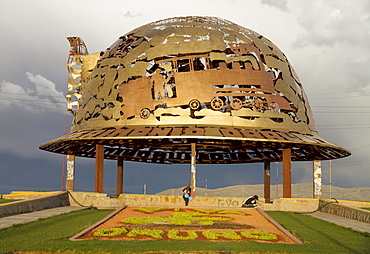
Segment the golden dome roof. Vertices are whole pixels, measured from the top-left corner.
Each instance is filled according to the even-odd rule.
[[[292,160],[334,159],[349,156],[350,152],[318,137],[313,117],[306,94],[293,68],[281,50],[269,40],[255,32],[223,19],[211,17],[195,17],[191,16],[165,19],[142,26],[122,36],[106,50],[98,54],[86,55],[81,58],[81,84],[78,89],[78,100],[75,107],[71,133],[41,146],[41,149],[59,153],[69,153],[79,156],[94,157],[94,144],[105,144],[105,158],[115,159],[122,157],[127,160],[168,163],[180,163],[189,161],[190,143],[196,143],[199,150],[197,163],[230,163],[264,161],[279,161],[282,147],[292,147]]]

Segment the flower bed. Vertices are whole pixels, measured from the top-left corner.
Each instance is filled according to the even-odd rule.
[[[193,240],[197,239],[200,232],[188,230],[186,231],[181,231],[174,229],[167,231],[155,229],[140,229],[136,228],[129,230],[125,228],[111,228],[109,229],[101,229],[93,233],[94,236],[101,237],[119,236],[120,235],[128,237],[136,238],[138,236],[149,236],[158,239],[163,239],[165,232],[169,239],[178,240]],[[259,231],[242,231],[238,232],[234,231],[215,231],[208,230],[200,233],[208,240],[217,240],[222,239],[239,240],[243,237],[247,239],[253,239],[274,240],[278,239],[276,235],[272,233],[263,232]],[[182,236],[178,234],[186,232],[187,236]]]
[[[129,207],[80,238],[83,239],[89,239],[93,238],[109,240],[153,240],[157,239],[171,241],[190,241],[194,240],[207,241],[251,241],[293,243],[295,242],[279,230],[269,222],[255,209],[236,209],[232,210],[220,209],[170,208],[135,208]]]

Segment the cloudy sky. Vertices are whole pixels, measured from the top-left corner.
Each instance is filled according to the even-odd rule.
[[[69,50],[67,36],[79,36],[83,38],[91,54],[106,48],[122,35],[137,27],[154,21],[171,17],[196,15],[221,17],[262,34],[276,44],[286,55],[298,74],[310,101],[320,136],[351,151],[351,157],[332,161],[332,184],[341,187],[370,187],[370,0],[186,0],[137,0],[133,1],[113,0],[96,1],[76,0],[0,0],[0,31],[1,35],[0,54],[0,195],[15,190],[58,190],[62,189],[63,156],[39,150],[38,146],[63,135],[70,128],[71,116],[66,110],[64,95],[67,90],[67,74],[66,63]],[[190,165],[155,165],[127,162],[125,166],[124,192],[141,193],[146,183],[148,193],[155,193],[170,188],[178,188],[190,180]],[[240,164],[227,166],[229,174],[225,174],[225,165],[215,166],[198,166],[198,187],[215,188],[239,184],[263,184],[262,164]],[[94,159],[76,158],[76,188],[90,190],[94,189]],[[293,163],[293,183],[303,183],[312,182],[312,162]],[[105,161],[105,190],[115,190],[115,163]],[[275,183],[278,173],[281,184],[281,164],[272,164],[272,182]],[[329,162],[323,162],[324,184],[329,184]]]

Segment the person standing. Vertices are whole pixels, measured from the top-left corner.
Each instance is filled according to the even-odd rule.
[[[191,196],[191,188],[189,183],[183,188],[182,192],[183,190],[183,198],[185,202],[185,206],[188,206],[189,200],[189,199]]]

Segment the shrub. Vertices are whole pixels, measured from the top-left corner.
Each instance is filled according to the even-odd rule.
[[[216,240],[220,237],[224,237],[224,238],[237,240],[241,239],[241,235],[240,237],[235,231],[205,231],[201,233],[208,239],[212,240]]]
[[[140,218],[127,218],[120,221],[124,223],[137,224],[148,224],[156,222],[160,222],[163,221],[163,218],[159,217],[144,217]]]
[[[123,228],[115,228],[105,229],[101,229],[93,233],[94,236],[115,236],[120,235],[124,233],[128,232],[126,228],[122,227]]]
[[[221,209],[207,210],[195,208],[192,209],[195,211],[196,211],[208,214],[213,213],[219,212],[220,210]]]
[[[217,221],[227,221],[232,220],[232,218],[220,217],[209,217],[205,214],[195,212],[197,213],[176,212],[178,213],[174,213],[172,216],[162,217],[154,217],[132,218],[127,218],[120,221],[124,223],[137,224],[143,224],[160,223],[164,224],[181,225],[189,225],[193,222],[210,221],[210,222]],[[207,225],[211,225],[214,223],[210,223]]]
[[[241,235],[247,238],[250,238],[264,240],[273,240],[277,239],[277,236],[275,234],[259,231],[243,231],[242,230]]]
[[[140,208],[136,208],[136,211],[139,211],[147,213],[152,213],[163,210],[165,210],[168,208],[160,207],[159,208],[151,209]]]
[[[212,225],[215,223],[212,221],[200,221],[199,224],[202,225]]]
[[[191,225],[192,223],[192,221],[187,219],[178,219],[174,220],[168,221],[168,224],[177,225]]]
[[[224,214],[234,214],[245,215],[245,213],[239,211],[233,210],[223,210],[217,209],[211,210],[207,210],[195,208],[192,209],[195,211],[197,211],[203,213],[209,214],[213,213]]]
[[[133,229],[125,236],[130,237],[135,237],[139,235],[147,235],[153,237],[153,238],[162,239],[162,234],[163,236],[164,232],[163,230],[147,229]]]
[[[179,230],[177,230],[173,229],[169,231],[167,235],[168,237],[168,238],[176,240],[193,240],[198,238],[198,234],[194,231],[187,231],[188,236],[178,236]]]
[[[223,210],[225,211],[220,211],[217,213],[222,214],[232,214],[245,215],[245,213],[239,211],[233,210]]]

